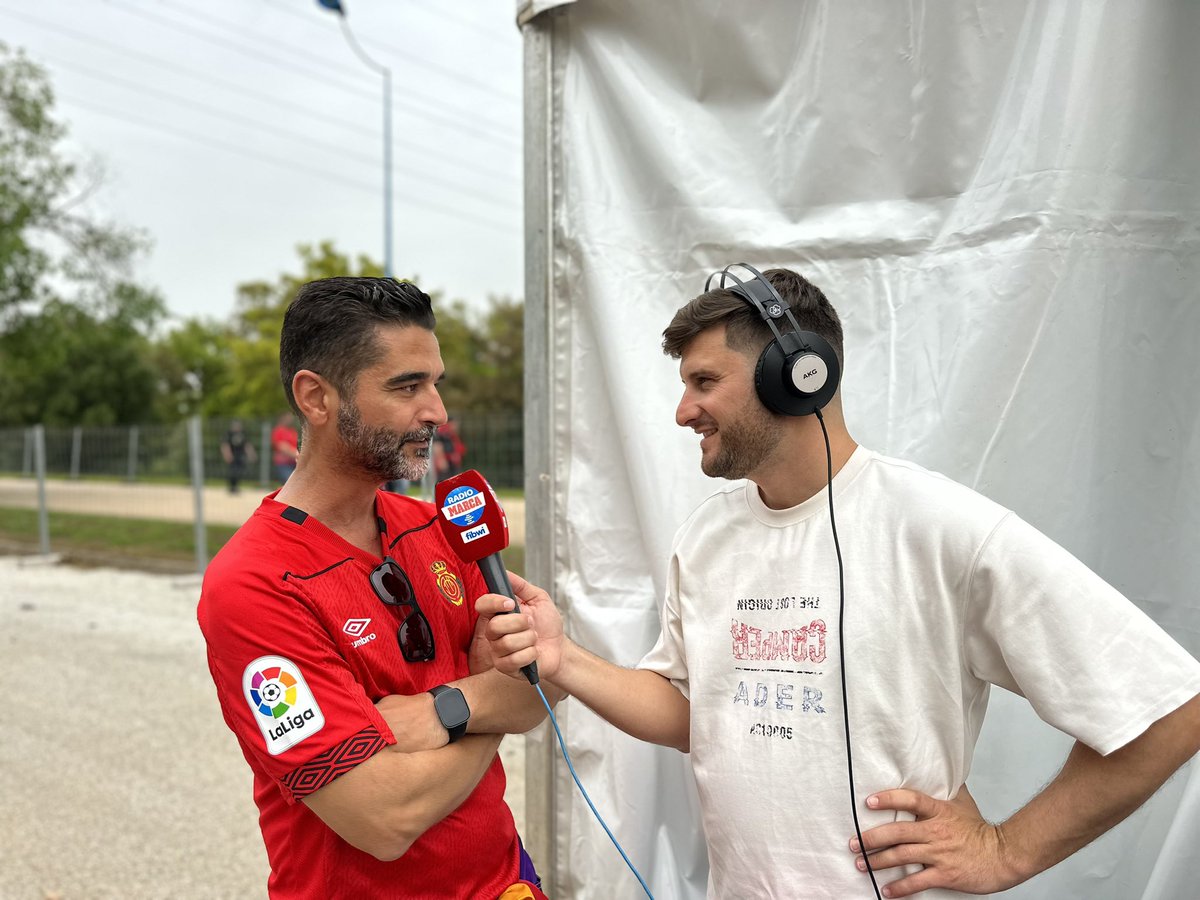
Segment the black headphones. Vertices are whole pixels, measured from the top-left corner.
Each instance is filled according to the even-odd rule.
[[[836,393],[840,379],[840,363],[831,345],[820,335],[800,329],[788,306],[770,282],[758,270],[746,263],[735,263],[709,276],[704,286],[707,293],[714,278],[720,277],[718,287],[729,290],[743,299],[756,309],[774,334],[774,338],[761,353],[755,369],[755,386],[758,397],[768,409],[778,414],[793,416],[810,415],[824,407]],[[752,281],[743,281],[730,271],[736,265],[754,274]],[[791,332],[781,333],[775,320],[786,316],[792,327]],[[735,282],[727,286],[726,279]]]

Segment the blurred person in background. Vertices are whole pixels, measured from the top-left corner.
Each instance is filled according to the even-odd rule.
[[[253,445],[248,439],[244,431],[242,422],[238,419],[233,419],[221,445],[221,453],[227,467],[228,490],[230,494],[237,494],[239,490],[239,481],[246,476],[248,466],[256,461],[256,453]]]
[[[439,481],[461,473],[467,447],[459,435],[456,418],[449,418],[446,422],[438,428],[434,436],[433,447],[434,470]]]
[[[272,462],[277,480],[281,483],[285,483],[297,467],[299,439],[292,414],[286,412],[279,415],[271,434]]]
[[[268,887],[271,898],[455,898],[469,900],[544,896],[504,799],[505,774],[497,751],[504,733],[525,732],[546,715],[536,692],[493,669],[472,600],[487,592],[477,565],[464,565],[442,535],[434,505],[378,488],[392,479],[420,479],[428,468],[432,435],[447,416],[437,387],[444,374],[430,298],[414,285],[380,277],[315,280],[301,287],[285,314],[280,345],[281,380],[302,427],[303,449],[295,471],[218,553],[206,572],[197,613],[223,714],[254,774],[254,795],[271,869]]]

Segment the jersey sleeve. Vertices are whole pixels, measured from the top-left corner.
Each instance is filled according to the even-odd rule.
[[[969,664],[976,676],[1026,697],[1041,719],[1105,755],[1125,745],[1159,719],[1200,693],[1200,664],[1135,605],[1060,546],[1011,513],[998,524],[982,547],[971,575],[963,638]]]
[[[208,662],[225,720],[235,734],[252,769],[276,782],[290,804],[307,796],[396,741],[393,734],[337,651],[333,639],[309,612],[301,587],[286,581],[276,584],[245,578],[206,586],[200,609],[200,624],[208,645]]]

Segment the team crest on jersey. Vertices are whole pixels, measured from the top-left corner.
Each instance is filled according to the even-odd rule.
[[[430,569],[434,576],[439,591],[448,602],[457,607],[462,605],[465,597],[465,590],[461,580],[456,573],[450,571],[446,563],[439,560],[431,564]]]

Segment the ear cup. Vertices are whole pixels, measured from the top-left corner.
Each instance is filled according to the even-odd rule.
[[[799,350],[787,356],[778,341],[772,341],[759,356],[755,372],[755,385],[758,396],[766,407],[777,414],[793,416],[809,415],[824,407],[836,393],[840,379],[840,365],[835,352],[825,339],[812,332],[796,332],[802,346]]]

